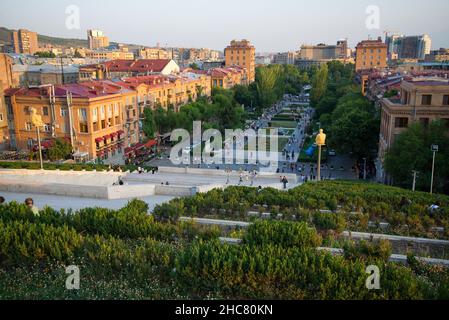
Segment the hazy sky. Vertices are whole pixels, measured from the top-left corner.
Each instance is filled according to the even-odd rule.
[[[255,45],[257,52],[297,50],[302,43],[313,44],[322,42],[333,44],[340,38],[348,38],[351,47],[369,35],[376,37],[383,34],[384,29],[411,35],[427,33],[433,38],[432,48],[449,47],[449,0],[249,0],[117,0],[0,0],[0,26],[11,28],[26,28],[46,35],[75,38],[86,38],[86,30],[91,28],[102,29],[111,41],[155,46],[159,42],[161,46],[198,47],[207,47],[221,50],[233,39],[247,38]],[[66,8],[70,5],[77,5],[80,11],[80,30],[71,30],[66,27]],[[366,8],[371,5],[379,6],[380,12],[380,27],[376,30],[368,30],[365,22],[367,18]]]

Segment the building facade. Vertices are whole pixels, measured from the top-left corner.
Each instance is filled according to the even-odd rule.
[[[88,47],[90,50],[94,50],[104,48],[109,46],[110,45],[108,37],[105,36],[101,30],[87,30]]]
[[[387,44],[383,43],[380,37],[376,40],[366,40],[359,43],[356,48],[356,73],[363,70],[378,69],[385,69],[387,66]]]
[[[425,34],[421,35],[413,36],[396,35],[386,36],[386,43],[388,46],[388,55],[390,59],[394,59],[394,58],[402,60],[406,59],[410,59],[425,60],[426,55],[430,54],[432,41],[429,35]]]
[[[230,44],[225,50],[225,67],[239,66],[246,69],[247,76],[246,83],[251,83],[255,81],[255,47],[247,40],[243,40],[239,41],[233,40]]]
[[[273,64],[283,64],[294,65],[297,57],[298,56],[296,52],[282,52],[284,53],[279,53],[274,56]]]
[[[20,30],[11,32],[11,41],[13,48],[14,53],[23,54],[27,54],[32,55],[37,52],[39,47],[38,44],[38,36],[36,32],[28,31],[30,30],[20,29]]]
[[[6,103],[4,97],[4,92],[13,86],[13,79],[12,66],[13,60],[8,55],[0,53],[0,151],[4,150],[9,148],[9,135],[8,124]]]
[[[62,65],[64,66],[49,64],[45,64],[41,65],[15,65],[12,67],[13,73],[13,78],[15,86],[34,86],[50,84],[56,85],[57,84],[65,84],[76,83],[79,79],[79,68],[71,65]]]
[[[426,127],[432,121],[442,119],[447,123],[449,129],[449,82],[447,79],[434,77],[428,78],[421,78],[412,78],[402,81],[400,88],[400,92],[399,97],[385,98],[381,99],[381,121],[379,147],[377,169],[377,179],[381,182],[388,183],[388,177],[384,169],[384,161],[386,153],[393,144],[399,135],[406,130],[413,123],[419,123]]]
[[[64,138],[70,141],[76,158],[81,158],[85,160],[106,159],[122,153],[124,148],[138,140],[139,130],[135,133],[137,138],[133,137],[130,129],[127,135],[125,131],[128,120],[127,113],[135,111],[137,113],[136,95],[135,91],[124,88],[109,81],[97,81],[78,84],[11,89],[6,91],[6,102],[8,110],[8,116],[11,120],[10,133],[14,142],[13,147],[19,150],[32,150],[37,144],[36,129],[32,126],[30,118],[30,107],[35,108],[42,117],[45,125],[42,131],[41,138],[44,143],[55,138]]]

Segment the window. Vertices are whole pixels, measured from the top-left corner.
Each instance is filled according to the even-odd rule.
[[[48,114],[48,108],[49,107],[45,106],[43,108],[43,114],[44,116],[48,116],[49,112]]]
[[[4,114],[0,113],[0,121],[3,121],[4,117],[3,119],[3,115]]]
[[[449,104],[449,95],[444,95],[443,98],[443,104],[444,106],[448,106]]]
[[[419,121],[421,125],[425,128],[427,128],[429,124],[429,118],[420,118]]]
[[[395,118],[395,128],[407,128],[408,126],[408,118],[401,118],[397,117],[399,118]]]
[[[29,149],[33,148],[34,144],[34,140],[30,138],[27,140],[27,145]]]
[[[32,123],[30,122],[26,122],[25,125],[25,130],[30,131],[32,130]]]
[[[422,105],[431,105],[432,101],[432,95],[422,95]]]
[[[47,123],[45,124],[44,125],[44,130],[43,128],[44,132],[51,132],[51,124]]]
[[[83,119],[86,119],[87,117],[87,110],[85,108],[81,108],[80,110],[79,108],[79,117]]]
[[[88,127],[86,122],[80,122],[80,132],[83,133],[88,133]]]
[[[62,108],[61,107],[60,112],[61,117],[66,117],[67,115],[67,109],[66,108]]]

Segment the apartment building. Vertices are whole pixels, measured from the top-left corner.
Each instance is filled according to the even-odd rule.
[[[90,50],[94,50],[107,47],[110,45],[109,39],[103,33],[103,31],[99,30],[87,30],[88,47]]]
[[[38,44],[38,37],[37,33],[24,29],[19,29],[21,30],[11,32],[11,41],[14,53],[23,54],[27,54],[32,55],[37,52],[39,47]]]
[[[155,75],[124,78],[123,81],[117,82],[121,85],[126,85],[138,92],[137,100],[140,107],[140,112],[143,112],[142,107],[147,106],[153,109],[160,106],[166,109],[171,105],[177,113],[181,107],[190,101],[196,101],[200,95],[211,97],[211,82],[209,76],[202,74],[197,74],[190,72],[185,72],[178,75],[172,75],[168,76],[160,75]]]
[[[279,53],[274,56],[274,60],[273,63],[276,64],[294,65],[297,57],[298,56],[296,52],[282,52],[284,53]]]
[[[37,142],[36,131],[30,121],[30,107],[36,108],[45,123],[41,136],[44,145],[55,138],[67,138],[71,143],[74,151],[75,157],[83,160],[104,159],[121,154],[125,147],[137,142],[139,138],[138,123],[127,119],[137,117],[136,92],[109,81],[93,81],[77,84],[61,85],[11,89],[6,91],[6,102],[8,110],[8,116],[12,121],[10,132],[15,148],[20,150],[33,149]]]
[[[69,65],[56,65],[52,64],[32,65],[23,65],[17,64],[12,67],[13,73],[13,81],[16,86],[35,86],[49,84],[65,84],[76,83],[79,78],[79,69],[77,66]]]
[[[388,47],[387,44],[383,43],[380,37],[376,40],[368,40],[362,41],[356,45],[356,71],[375,69],[383,69],[387,67],[387,51]]]
[[[246,73],[245,83],[251,83],[255,81],[255,54],[256,48],[247,40],[243,40],[239,41],[233,40],[230,44],[225,50],[225,66],[228,67],[239,66],[245,69]]]
[[[445,120],[449,127],[449,82],[446,78],[430,77],[421,77],[417,78],[410,78],[403,81],[400,86],[400,93],[398,97],[388,98],[381,99],[381,121],[377,169],[378,173],[378,180],[385,183],[387,179],[383,166],[385,155],[388,150],[393,144],[399,135],[406,130],[413,123],[419,123],[426,127],[432,121],[440,119]]]
[[[386,43],[388,44],[389,52],[389,56],[394,56],[400,59],[411,59],[424,60],[426,55],[430,54],[432,41],[429,35],[424,34],[422,35],[411,36],[397,35],[391,35],[386,38]]]
[[[126,51],[120,50],[104,50],[98,49],[100,50],[94,50],[86,51],[85,53],[85,57],[91,59],[100,61],[113,60],[119,59],[122,60],[134,60],[134,53]]]
[[[138,57],[141,59],[173,59],[172,53],[171,51],[159,48],[143,48],[138,50]]]

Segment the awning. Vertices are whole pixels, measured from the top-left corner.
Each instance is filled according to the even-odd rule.
[[[104,141],[104,137],[99,137],[101,138],[96,138],[95,141],[97,143],[103,142]]]

